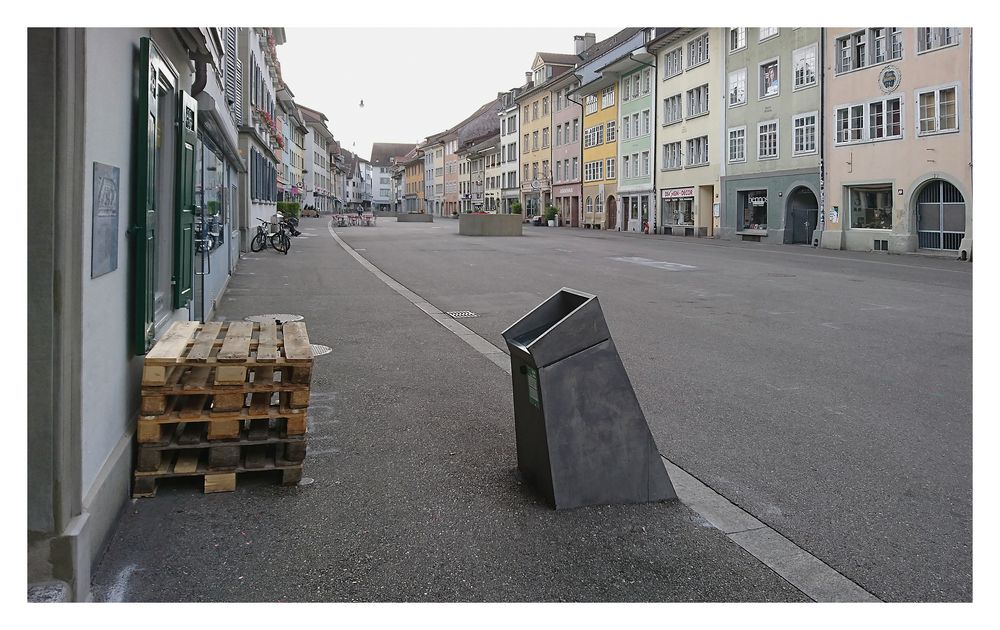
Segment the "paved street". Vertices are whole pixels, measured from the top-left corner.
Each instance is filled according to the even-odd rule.
[[[826,251],[803,246],[771,246],[563,229],[527,228],[521,239],[459,237],[455,220],[430,224],[381,223],[377,229],[340,229],[343,238],[382,270],[442,310],[473,310],[481,317],[461,321],[503,349],[501,330],[563,285],[597,294],[663,455],[880,598],[892,601],[970,600],[971,596],[972,463],[971,459],[972,361],[972,266],[947,259]],[[443,363],[429,378],[464,381],[463,373]]]
[[[381,219],[377,228],[337,228],[342,239],[393,278],[443,311],[472,310],[480,317],[460,321],[501,348],[500,331],[563,285],[596,293],[663,455],[874,595],[888,601],[971,600],[971,266],[949,260],[624,235],[568,229],[526,228],[523,239],[458,237],[456,220],[407,225]],[[368,272],[333,240],[324,219],[302,220],[306,238],[296,239],[287,258],[267,251],[243,260],[220,307],[224,319],[287,311],[305,316],[312,342],[332,346],[334,353],[317,358],[306,472],[314,484],[284,489],[271,480],[241,477],[235,493],[202,496],[197,484],[175,484],[129,506],[94,577],[95,599],[118,601],[803,601],[805,596],[680,503],[551,511],[517,480],[509,377]]]

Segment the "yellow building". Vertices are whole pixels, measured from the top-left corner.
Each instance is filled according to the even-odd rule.
[[[606,78],[600,77],[581,87],[577,94],[583,104],[582,143],[582,178],[583,224],[585,228],[600,229],[616,229],[617,203],[616,199],[617,185],[617,153],[618,83],[614,77]]]

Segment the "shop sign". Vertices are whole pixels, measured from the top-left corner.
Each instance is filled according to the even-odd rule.
[[[764,207],[767,203],[767,196],[753,196],[749,197],[749,201],[752,206],[757,207]]]
[[[569,195],[573,194],[573,189],[571,188],[564,188],[560,190],[558,194],[563,195]]]
[[[669,199],[692,198],[694,197],[694,187],[687,187],[685,188],[663,189],[661,195],[663,199]]]

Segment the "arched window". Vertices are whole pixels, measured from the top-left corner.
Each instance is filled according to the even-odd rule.
[[[599,196],[595,198],[596,203],[595,204],[595,212],[599,213],[603,211],[603,202],[602,198]]]
[[[588,213],[592,213],[594,208],[593,207],[593,200],[592,198],[588,196],[586,200],[586,212]]]

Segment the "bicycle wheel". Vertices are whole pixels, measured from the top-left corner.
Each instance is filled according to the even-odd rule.
[[[278,251],[286,255],[290,247],[290,239],[287,234],[283,230],[271,236],[271,245]]]
[[[258,231],[253,238],[250,245],[251,251],[255,252],[259,252],[266,248],[267,245],[266,236],[262,231]]]

